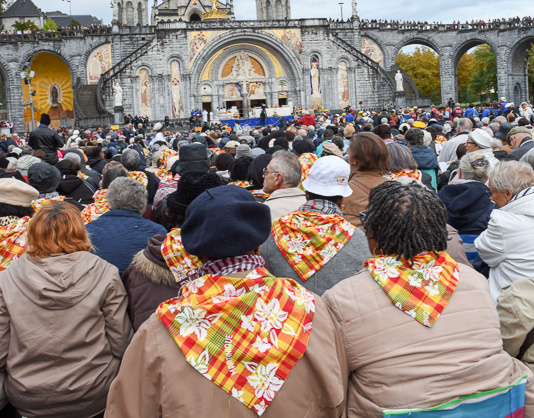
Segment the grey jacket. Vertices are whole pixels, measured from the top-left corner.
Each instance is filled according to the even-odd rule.
[[[277,277],[291,278],[309,290],[321,296],[325,291],[329,289],[339,282],[358,273],[362,269],[364,261],[372,257],[369,249],[367,240],[362,230],[356,229],[352,237],[342,249],[325,265],[308,279],[304,282],[300,279],[298,275],[285,258],[274,241],[271,234],[267,241],[260,247],[260,251],[267,263],[266,267],[271,273]]]

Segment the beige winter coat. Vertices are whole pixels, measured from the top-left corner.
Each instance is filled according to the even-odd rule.
[[[127,311],[127,298],[116,267],[88,252],[77,252],[72,254],[50,257],[40,260],[24,255],[9,268],[0,274],[0,373],[6,373],[5,388],[8,399],[23,417],[81,418],[92,417],[105,409],[108,388],[118,371],[121,359],[133,334]]]
[[[296,210],[307,202],[306,201],[305,193],[297,187],[293,188],[290,188],[275,190],[264,203],[266,205],[270,208],[272,221],[277,219]]]
[[[530,369],[534,371],[534,279],[522,279],[514,282],[499,295],[497,308],[500,320],[504,350],[512,356],[516,357],[523,361]]]
[[[139,329],[126,353],[119,373],[110,390],[106,412],[106,418],[202,418],[207,417],[257,418],[256,413],[232,397],[222,389],[204,377],[187,363],[182,352],[160,320],[153,314]],[[316,309],[308,347],[305,354],[292,369],[287,380],[261,418],[334,418],[343,416],[348,378],[347,367],[340,335],[324,302],[316,296]]]
[[[384,409],[406,409],[435,407],[460,397],[507,386],[516,382],[524,375],[528,375],[526,417],[534,417],[534,395],[533,374],[526,366],[503,351],[498,316],[493,304],[486,279],[466,265],[460,265],[460,279],[456,290],[441,316],[432,328],[423,326],[394,306],[388,296],[372,278],[368,271],[364,271],[340,283],[323,295],[341,329],[347,354],[348,367],[351,372],[347,403],[348,417],[380,418]]]

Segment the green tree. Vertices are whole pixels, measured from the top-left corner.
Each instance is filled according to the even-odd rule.
[[[527,56],[526,61],[528,72],[529,87],[529,91],[531,95],[531,102],[533,97],[534,89],[534,42],[527,50]]]
[[[400,67],[412,78],[418,89],[420,97],[429,97],[433,103],[437,104],[441,102],[441,93],[440,64],[439,57],[436,52],[429,48],[424,46],[418,47],[411,53],[400,52],[397,56],[396,63]]]
[[[16,22],[12,25],[16,30],[23,31],[28,30],[28,29],[33,31],[35,30],[39,30],[39,29],[35,23],[31,21],[24,22],[14,21]]]
[[[80,27],[82,26],[80,22],[79,23],[76,19],[72,19],[72,20],[69,26],[67,26],[71,28],[76,27]]]
[[[496,57],[490,46],[484,44],[477,47],[470,51],[461,58],[457,68],[459,97],[461,103],[480,102],[486,100],[485,97],[492,95],[498,90],[497,81],[497,76]]]
[[[54,31],[54,33],[58,29],[56,24],[53,20],[49,18],[44,24],[43,27],[44,31],[48,32],[50,31]]]

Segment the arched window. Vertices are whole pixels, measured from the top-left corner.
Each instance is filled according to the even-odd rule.
[[[275,12],[274,10],[275,19],[282,19],[284,18],[283,13],[282,4],[281,0],[276,0],[275,3]]]
[[[134,20],[134,16],[135,10],[134,12],[134,7],[131,1],[128,1],[126,4],[126,24],[129,26],[134,26],[135,24]]]
[[[143,19],[143,10],[142,3],[140,2],[138,3],[137,12],[137,21],[140,26],[141,26],[144,24]]]
[[[265,5],[266,13],[266,18],[267,20],[271,20],[274,18],[273,13],[273,11],[271,3],[269,0],[267,0]]]
[[[190,21],[201,21],[201,17],[196,13],[193,13],[190,17]]]
[[[122,25],[123,23],[123,8],[121,3],[118,3],[117,7],[118,13],[118,21],[119,25]]]

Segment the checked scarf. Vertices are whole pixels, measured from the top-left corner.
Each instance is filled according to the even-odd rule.
[[[337,254],[351,238],[355,231],[355,227],[338,213],[332,214],[320,213],[307,209],[307,205],[296,211],[281,217],[273,222],[272,235],[277,246],[281,252],[300,278],[304,282],[325,265]]]
[[[82,212],[82,217],[85,225],[97,219],[102,215],[110,210],[110,207],[106,197],[107,189],[102,190],[97,190],[93,196],[94,202],[86,207]]]
[[[143,172],[138,171],[128,172],[128,177],[133,179],[139,182],[146,189],[148,185],[148,179],[147,175]]]
[[[170,182],[173,178],[173,176],[167,168],[167,164],[170,159],[176,156],[179,156],[177,152],[171,149],[167,149],[161,152],[160,159],[160,167],[156,173],[156,175],[161,182]]]
[[[234,181],[229,183],[229,185],[234,185],[239,187],[246,188],[252,185],[249,183],[251,182],[240,180],[236,181]]]
[[[3,271],[8,268],[13,261],[15,261],[26,252],[26,234],[28,223],[30,219],[29,217],[24,217],[9,225],[0,228],[0,271]]]
[[[57,197],[49,198],[42,198],[35,200],[33,200],[30,204],[30,205],[35,212],[39,211],[43,206],[51,202],[56,201],[64,201],[66,197],[64,196],[55,196]]]
[[[181,229],[174,229],[167,234],[162,244],[161,251],[165,261],[175,279],[176,283],[184,282],[189,280],[191,270],[196,267],[200,267],[202,263],[197,257],[189,254],[184,249],[181,238]]]
[[[415,169],[409,170],[405,169],[397,172],[391,172],[383,176],[391,180],[394,180],[400,177],[405,177],[413,179],[419,181],[421,181],[422,175],[421,171]]]
[[[434,254],[425,252],[414,257],[412,265],[407,259],[393,255],[385,256],[377,256],[368,260],[364,263],[373,278],[380,286],[388,296],[396,307],[420,323],[428,327],[432,327],[438,319],[450,300],[458,284],[459,274],[458,264],[445,252],[439,252],[437,258]]]
[[[309,173],[313,164],[317,161],[319,157],[316,155],[312,153],[303,153],[298,159],[301,165],[302,173],[301,180],[301,184],[309,177]],[[299,187],[302,189],[301,185]]]
[[[266,200],[270,197],[270,193],[266,193],[261,189],[257,189],[255,190],[250,190],[254,197],[261,199]]]
[[[172,299],[163,303],[158,307],[157,316],[166,327],[183,353],[187,362],[205,377],[260,416],[264,413],[288,377],[291,370],[306,351],[315,310],[314,295],[292,280],[276,278],[260,267],[249,273],[245,278],[211,275],[205,275],[185,286],[183,299]]]

